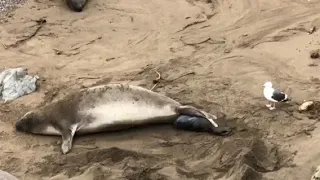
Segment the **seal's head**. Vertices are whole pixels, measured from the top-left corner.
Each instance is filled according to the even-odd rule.
[[[87,1],[88,0],[66,0],[67,4],[69,7],[70,8],[75,11],[77,12],[81,12]]]
[[[29,111],[16,122],[15,127],[17,131],[29,133],[39,133],[42,128],[42,125],[41,120],[39,116],[36,111]]]

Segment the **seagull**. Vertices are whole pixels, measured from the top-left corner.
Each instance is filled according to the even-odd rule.
[[[283,92],[282,92],[279,90],[272,88],[272,83],[270,81],[266,81],[264,85],[262,85],[264,88],[264,92],[263,90],[264,96],[269,102],[269,103],[265,105],[271,110],[277,109],[275,107],[275,103],[278,102],[284,102],[289,103],[287,102],[291,101],[291,97],[290,99],[289,96]],[[273,103],[273,107],[272,105]]]

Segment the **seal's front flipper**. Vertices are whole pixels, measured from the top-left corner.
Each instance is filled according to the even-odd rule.
[[[72,148],[72,144],[74,135],[77,129],[78,125],[71,125],[70,128],[62,132],[62,142],[61,149],[63,154],[67,154]]]
[[[180,115],[175,121],[174,123],[174,127],[177,129],[186,130],[186,131],[203,132],[208,132],[217,135],[221,136],[225,136],[229,135],[232,131],[233,130],[229,127],[224,127],[218,126],[220,127],[214,127],[211,122],[206,119],[206,118],[191,116],[184,115]]]
[[[211,128],[212,126],[209,121],[205,118],[192,116],[182,115],[180,115],[174,122],[174,124],[173,124],[176,129],[187,130],[185,131],[203,132],[211,132]]]

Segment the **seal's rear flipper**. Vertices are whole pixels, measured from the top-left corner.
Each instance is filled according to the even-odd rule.
[[[211,115],[202,111],[197,109],[197,108],[190,106],[180,106],[179,108],[178,106],[178,111],[180,115],[184,115],[193,116],[201,117],[207,119],[214,127],[218,127],[218,124],[212,119],[217,119],[216,116]]]
[[[173,125],[177,129],[188,131],[199,132],[207,132],[215,135],[222,136],[226,136],[230,135],[232,131],[231,127],[220,127],[222,126],[216,127],[212,126],[212,123],[205,118],[192,116],[182,115],[180,115],[175,121]]]

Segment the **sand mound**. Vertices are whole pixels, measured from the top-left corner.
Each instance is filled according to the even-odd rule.
[[[319,12],[320,2],[315,0],[310,1],[300,0],[290,1],[278,0],[238,1],[172,0],[168,1],[152,0],[111,1],[90,0],[82,13],[72,13],[62,1],[30,0],[18,6],[16,10],[2,13],[0,17],[0,52],[1,69],[20,67],[27,68],[30,75],[36,75],[40,77],[37,91],[0,106],[0,169],[11,173],[21,179],[29,180],[40,179],[60,180],[65,179],[175,179],[195,179],[220,180],[261,179],[265,180],[282,179],[295,180],[310,179],[315,167],[320,164],[319,142],[320,132],[318,125],[318,108],[300,113],[297,109],[304,99],[316,99],[320,96],[319,85],[319,59],[310,59],[310,50],[319,49],[318,39],[320,23]],[[128,83],[150,88],[157,84],[153,90],[167,95],[185,104],[190,104],[218,115],[220,123],[226,123],[235,128],[231,137],[218,137],[203,133],[196,133],[174,130],[171,125],[136,129],[112,133],[106,133],[75,138],[73,151],[65,156],[60,153],[61,138],[30,135],[15,132],[13,126],[16,120],[27,111],[56,100],[72,90],[110,82]],[[268,80],[292,97],[292,103],[279,105],[276,110],[271,112],[265,106],[261,85]],[[161,79],[156,81],[158,71],[161,75]]]

